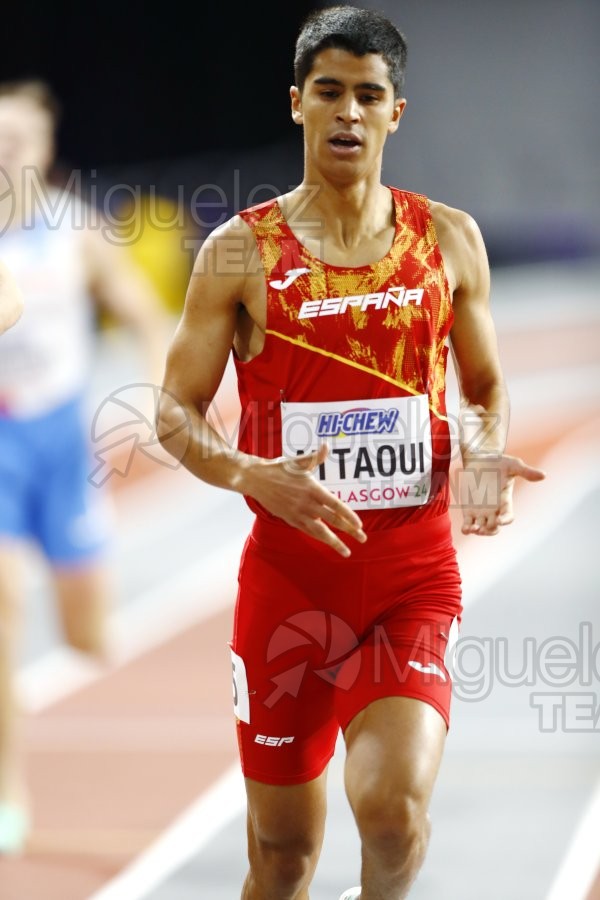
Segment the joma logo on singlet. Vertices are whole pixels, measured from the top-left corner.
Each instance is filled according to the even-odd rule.
[[[424,289],[406,289],[402,287],[392,287],[385,291],[377,292],[361,295],[356,295],[318,300],[308,300],[303,302],[300,308],[298,319],[309,318],[332,315],[340,315],[346,313],[349,308],[357,308],[363,311],[373,308],[378,310],[387,309],[390,304],[400,307],[411,305],[421,306]]]
[[[399,414],[398,409],[392,408],[388,410],[382,409],[355,409],[343,412],[336,412],[320,413],[317,424],[316,433],[319,437],[336,436],[342,433],[348,435],[393,433]]]

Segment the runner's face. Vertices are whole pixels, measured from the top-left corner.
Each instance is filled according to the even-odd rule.
[[[52,160],[53,147],[52,124],[49,115],[32,101],[26,98],[8,96],[0,98],[0,166],[11,179],[18,182],[21,178],[21,173],[24,168],[32,169],[44,176]]]
[[[379,174],[384,143],[388,135],[395,132],[406,103],[403,99],[395,98],[386,63],[380,55],[371,53],[361,57],[340,49],[330,48],[318,54],[301,92],[295,87],[291,88],[292,116],[295,122],[303,125],[307,163],[335,181],[352,182],[374,171]]]

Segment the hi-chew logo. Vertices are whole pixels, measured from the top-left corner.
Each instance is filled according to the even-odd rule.
[[[334,437],[342,435],[378,434],[392,433],[395,429],[399,414],[399,410],[394,408],[386,409],[353,408],[345,411],[336,411],[320,413],[317,420],[316,433],[318,437]]]
[[[300,319],[345,314],[350,308],[358,308],[362,313],[372,307],[378,310],[386,310],[391,304],[397,307],[405,307],[411,304],[420,308],[423,300],[424,292],[423,288],[409,289],[402,287],[391,287],[385,291],[375,292],[367,294],[305,301],[301,305],[298,317]]]

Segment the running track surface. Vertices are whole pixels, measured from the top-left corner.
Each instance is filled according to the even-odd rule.
[[[189,474],[160,464],[160,452],[156,451],[159,463],[137,453],[125,477],[116,474],[109,484],[117,516],[120,595],[115,615],[115,661],[104,669],[62,649],[56,631],[23,661],[22,688],[26,717],[26,758],[34,802],[35,828],[25,856],[0,861],[0,896],[5,900],[88,900],[128,866],[237,761],[228,651],[235,587],[235,565],[250,519],[241,499],[226,497],[195,482]],[[591,293],[595,273],[549,270],[544,290],[534,294],[540,273],[525,269],[497,274],[496,315],[504,367],[512,396],[513,414],[510,451],[533,464],[548,465],[554,452],[570,440],[573,452],[596,453],[600,442],[600,318]],[[232,432],[236,410],[230,371],[216,402],[224,428]],[[569,313],[563,306],[573,298],[560,289],[579,277],[584,292]],[[44,580],[32,556],[32,603],[38,603]],[[475,538],[463,539],[455,526],[459,554],[472,555]],[[600,899],[600,875],[585,900]],[[128,551],[143,562],[132,572]],[[549,478],[564,478],[564,471],[548,470]],[[564,900],[584,900],[583,896],[564,894]],[[558,870],[560,859],[552,860],[548,867]],[[527,491],[527,502],[535,504],[535,495]]]

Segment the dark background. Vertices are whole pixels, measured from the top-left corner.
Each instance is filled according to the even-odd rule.
[[[236,3],[235,12],[231,2],[163,3],[159,6],[126,0],[122,3],[63,4],[5,3],[1,23],[5,38],[0,56],[0,78],[42,77],[51,83],[65,108],[58,141],[62,159],[83,168],[113,166],[192,155],[235,146],[245,148],[269,143],[290,129],[286,90],[293,81],[293,47],[300,21],[319,4],[304,2],[269,4]]]
[[[57,146],[63,176],[75,167],[101,191],[119,182],[190,202],[197,188],[206,200],[215,184],[225,196],[228,213],[296,185],[302,174],[302,133],[290,121],[288,89],[293,80],[293,46],[299,25],[308,12],[327,3],[246,3],[234,9],[230,3],[164,4],[157,8],[138,2],[45,5],[28,2],[6,5],[2,14],[3,48],[0,57],[0,78],[43,76],[54,88],[65,107]],[[383,180],[472,212],[482,228],[492,263],[586,258],[600,253],[600,120],[596,100],[600,74],[600,4],[595,0],[465,0],[449,3],[444,0],[367,0],[363,5],[384,10],[406,34],[409,46],[406,93],[409,103],[398,134],[387,144]]]

